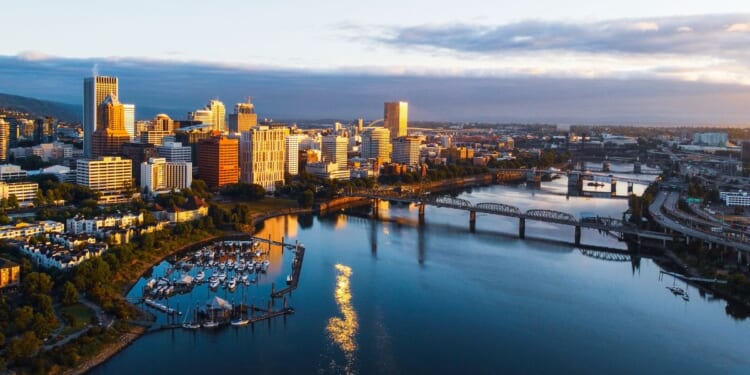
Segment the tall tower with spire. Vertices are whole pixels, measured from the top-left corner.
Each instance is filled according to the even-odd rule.
[[[92,158],[97,158],[103,156],[114,156],[119,155],[122,144],[130,141],[130,136],[125,127],[125,113],[123,104],[119,102],[116,96],[112,95],[108,95],[98,106],[97,117],[97,127],[92,137]]]

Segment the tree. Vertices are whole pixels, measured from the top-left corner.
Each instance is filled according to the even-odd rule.
[[[76,303],[78,299],[78,292],[73,283],[69,281],[65,281],[67,282],[63,285],[62,298],[62,303],[67,306],[71,305]]]
[[[298,199],[298,203],[301,207],[306,208],[307,208],[311,207],[314,201],[314,194],[309,188],[302,193]]]
[[[18,308],[12,313],[13,323],[15,330],[20,332],[27,330],[32,321],[34,316],[34,312],[32,306],[23,306]]]
[[[8,206],[13,209],[15,209],[19,207],[19,203],[16,195],[14,194],[10,194],[8,197],[7,202]]]
[[[31,297],[37,294],[48,294],[52,291],[53,283],[49,275],[42,273],[36,272],[32,272],[26,276],[26,277],[23,281],[23,289],[24,293],[27,297]]]
[[[7,355],[10,360],[15,361],[22,359],[27,359],[33,356],[37,351],[42,342],[40,341],[32,331],[28,331],[16,338],[11,342],[7,350]]]

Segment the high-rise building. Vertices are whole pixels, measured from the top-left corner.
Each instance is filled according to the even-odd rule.
[[[118,101],[116,96],[109,96],[100,103],[97,113],[97,128],[92,137],[92,157],[109,156],[119,155],[122,144],[130,141],[130,136],[124,128],[124,109],[122,104]]]
[[[0,163],[4,163],[7,162],[9,145],[10,145],[10,124],[0,117]]]
[[[184,146],[179,142],[166,142],[161,146],[157,146],[157,152],[160,157],[165,158],[169,162],[178,162],[182,161],[187,162],[192,162],[192,151],[190,146]]]
[[[229,128],[229,132],[234,133],[247,131],[258,124],[257,115],[255,112],[254,106],[248,98],[247,103],[237,103],[234,109],[234,113],[229,115],[229,119],[228,124]]]
[[[124,111],[124,126],[125,130],[130,136],[131,140],[135,138],[136,134],[135,118],[136,114],[136,108],[134,104],[122,104]]]
[[[118,85],[118,79],[115,77],[95,76],[84,79],[83,125],[84,137],[84,157],[92,158],[93,135],[98,125],[97,116],[99,105],[109,95],[119,96]]]
[[[33,135],[33,140],[35,144],[38,144],[52,142],[54,138],[55,119],[51,117],[41,117],[34,120]]]
[[[210,125],[200,124],[181,127],[175,130],[175,140],[186,146],[191,146],[192,161],[194,165],[198,166],[198,160],[197,145],[201,140],[211,138],[214,133]]]
[[[170,162],[163,158],[150,158],[147,162],[140,163],[140,172],[142,179],[140,185],[143,191],[147,194],[155,195],[161,192],[168,192],[173,189],[178,190],[184,189],[188,187],[192,184],[192,163],[183,161],[179,162]]]
[[[408,102],[386,102],[384,106],[384,127],[390,130],[391,139],[407,136],[408,116]]]
[[[212,122],[214,129],[221,132],[227,132],[226,119],[226,112],[224,104],[220,101],[215,99],[211,99],[206,108],[211,111],[212,115]]]
[[[340,169],[345,169],[347,165],[347,157],[348,139],[344,137],[332,135],[323,137],[322,144],[322,154],[324,162],[333,163],[337,164]]]
[[[96,159],[77,159],[76,182],[80,185],[86,186],[93,190],[101,193],[99,200],[99,204],[108,204],[127,203],[133,197],[129,194],[133,189],[132,170],[132,160],[120,158],[122,157],[107,156]]]
[[[158,155],[155,145],[148,143],[137,143],[130,142],[122,144],[120,155],[132,161],[132,175],[136,185],[141,185],[141,171],[140,164],[152,158],[157,157]]]
[[[212,129],[222,132],[227,131],[226,122],[226,112],[224,104],[220,101],[215,99],[211,99],[205,108],[194,111],[189,113],[190,120],[195,121],[200,121],[202,124],[211,125]]]
[[[276,183],[284,184],[285,158],[285,141],[289,134],[289,129],[285,127],[276,127],[260,126],[241,133],[240,150],[240,156],[241,178],[243,182],[250,184],[257,184],[262,186],[268,191],[274,191]]]
[[[164,114],[158,114],[154,119],[152,125],[152,130],[163,131],[172,133],[175,129],[174,122],[168,115]]]
[[[361,156],[366,159],[378,159],[380,163],[386,163],[391,161],[391,154],[392,148],[390,136],[390,131],[386,128],[375,127],[373,128],[366,128],[362,136]]]
[[[415,137],[403,137],[393,140],[393,147],[392,162],[402,164],[411,167],[416,167],[419,163],[419,156],[420,150],[419,150],[421,142],[419,138]]]
[[[213,189],[219,188],[224,185],[237,183],[239,180],[239,159],[238,155],[239,151],[239,140],[216,136],[210,138],[204,139],[198,142],[194,156],[197,158],[198,175],[205,181],[207,185]]]
[[[172,132],[165,131],[161,130],[148,130],[140,133],[140,141],[143,143],[150,143],[158,146],[163,144],[164,138],[172,135]]]
[[[302,138],[302,135],[291,135],[286,138],[285,143],[285,172],[292,176],[299,175],[299,144]]]

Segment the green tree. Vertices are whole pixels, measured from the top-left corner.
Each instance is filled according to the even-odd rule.
[[[298,203],[301,207],[306,208],[307,208],[311,207],[314,201],[314,194],[309,188],[302,193],[298,199]]]
[[[17,209],[19,207],[19,203],[16,195],[14,194],[10,194],[8,197],[7,202],[8,206],[13,209]]]
[[[33,320],[34,314],[34,309],[30,306],[23,306],[18,308],[12,313],[13,325],[16,331],[21,332],[27,330],[29,326]]]
[[[52,280],[48,274],[37,272],[32,272],[25,277],[22,284],[24,294],[28,297],[38,294],[48,294],[52,291],[53,284]]]
[[[12,361],[17,361],[21,359],[27,359],[33,356],[37,351],[42,342],[40,341],[32,331],[28,331],[23,334],[11,341],[11,342],[7,349],[7,357]]]
[[[63,286],[62,295],[61,299],[64,305],[68,306],[76,303],[78,299],[78,292],[73,283],[67,280]]]

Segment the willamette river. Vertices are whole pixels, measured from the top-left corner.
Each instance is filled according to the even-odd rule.
[[[374,221],[362,216],[339,213],[322,217],[292,216],[269,219],[259,236],[301,241],[307,248],[299,286],[288,301],[297,313],[252,327],[162,331],[144,336],[92,373],[98,374],[198,374],[431,373],[576,373],[750,374],[750,321],[734,319],[725,312],[726,302],[701,295],[695,288],[688,287],[689,303],[665,289],[674,283],[670,277],[659,278],[659,266],[645,257],[636,262],[598,259],[569,245],[543,239],[573,241],[573,229],[536,222],[526,222],[526,240],[516,239],[517,220],[478,214],[476,234],[468,231],[468,212],[427,207],[425,227],[417,226],[417,209],[406,206],[382,206],[380,211],[387,220]],[[475,189],[460,196],[473,202],[501,202],[523,208],[557,209],[578,216],[582,211],[620,217],[628,202],[622,199],[568,198],[559,194],[565,187],[562,181],[535,193],[525,189],[501,186]],[[246,289],[245,295],[258,305],[267,302],[271,281],[281,286],[289,269],[291,251],[272,250],[270,271],[256,284]],[[204,285],[190,293],[170,300],[170,305],[179,304],[183,309],[214,296]],[[596,232],[584,230],[583,243],[623,248],[623,244]],[[240,289],[232,293],[220,289],[219,296],[233,302],[242,299]],[[139,296],[143,280],[130,294]]]

